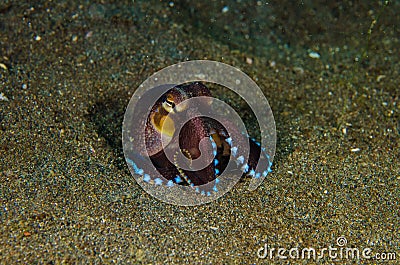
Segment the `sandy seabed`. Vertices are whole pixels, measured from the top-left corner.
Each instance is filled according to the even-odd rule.
[[[0,263],[5,264],[113,263],[152,264],[269,264],[273,262],[284,264],[375,264],[378,258],[400,256],[400,158],[399,20],[400,1],[376,2],[365,4],[344,1],[339,4],[321,4],[305,1],[300,5],[285,1],[271,1],[266,5],[261,1],[250,3],[212,1],[208,6],[200,1],[195,4],[183,1],[120,1],[116,3],[67,1],[59,3],[44,1],[17,3],[6,1],[0,2],[0,180]],[[245,180],[237,184],[234,189],[213,203],[194,207],[173,206],[156,200],[145,192],[130,174],[122,152],[121,129],[125,109],[132,94],[139,85],[154,72],[174,63],[196,59],[216,60],[238,67],[255,80],[265,94],[274,113],[278,138],[276,155],[272,171],[257,190],[249,192]],[[349,260],[344,257],[300,258],[302,249],[339,247],[338,237],[348,247],[363,250],[369,247],[376,259]],[[300,249],[300,257],[284,259],[270,249],[279,247]],[[221,98],[229,102],[236,100],[221,93]],[[256,253],[263,254],[266,246],[269,254],[260,258]],[[256,122],[249,120],[250,132]],[[392,265],[397,261],[384,261]]]

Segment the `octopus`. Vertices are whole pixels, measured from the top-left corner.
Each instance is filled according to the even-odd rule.
[[[259,142],[245,134],[234,123],[229,120],[229,116],[220,115],[218,120],[208,117],[204,113],[215,111],[211,107],[209,98],[213,97],[210,91],[204,84],[198,82],[174,86],[162,95],[151,108],[145,123],[138,126],[145,126],[144,145],[137,149],[142,151],[135,154],[129,161],[135,173],[143,177],[144,182],[167,186],[182,185],[192,187],[202,194],[209,194],[213,191],[218,191],[218,178],[227,167],[230,159],[234,160],[236,166],[242,174],[255,178],[267,175],[270,170],[270,166],[263,172],[256,172],[257,163],[266,163],[270,164],[268,155],[263,150]],[[164,179],[146,172],[137,162],[146,155],[150,159],[152,164]],[[213,190],[202,190],[198,187],[214,181]],[[249,149],[247,158],[239,152],[242,146],[247,145]],[[182,160],[177,159],[178,149],[186,159]],[[187,101],[187,99],[199,98],[194,105]],[[195,169],[195,162],[205,165],[200,169]]]

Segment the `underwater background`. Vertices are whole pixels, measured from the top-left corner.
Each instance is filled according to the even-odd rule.
[[[53,264],[65,263],[200,264],[324,264],[339,263],[373,264],[377,262],[396,264],[395,258],[400,259],[400,76],[400,1],[54,1],[3,1],[0,7],[0,263]],[[154,72],[175,63],[197,59],[220,61],[239,68],[251,77],[263,91],[274,113],[278,139],[272,171],[259,188],[251,192],[247,190],[246,180],[239,182],[229,193],[212,203],[194,207],[173,206],[154,199],[139,186],[128,170],[122,149],[121,130],[125,109],[134,90]],[[372,250],[371,259],[338,257],[301,258],[301,248],[323,249],[332,246]],[[276,250],[264,257],[259,253],[279,247],[300,249],[300,257],[283,259]],[[221,92],[219,98],[234,104],[238,99]],[[256,120],[247,120],[250,132],[255,132]]]

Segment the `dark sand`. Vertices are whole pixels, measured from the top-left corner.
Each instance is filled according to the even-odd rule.
[[[5,0],[0,2],[0,145],[0,260],[1,264],[22,263],[133,263],[152,264],[175,263],[236,264],[269,264],[273,260],[257,258],[257,250],[266,243],[271,248],[337,247],[336,239],[343,235],[348,241],[346,246],[360,249],[371,248],[373,252],[396,252],[398,261],[382,262],[395,265],[400,259],[400,169],[399,156],[400,130],[399,47],[400,1],[391,1],[384,8],[382,1],[356,2],[344,1],[340,4],[314,4],[310,1],[295,5],[290,1],[269,1],[269,5],[248,4],[213,1],[210,8],[203,4],[191,4],[187,1],[163,2],[118,1],[114,4],[65,1],[61,3],[42,1],[20,4]],[[165,204],[148,195],[136,182],[129,172],[122,153],[121,129],[124,112],[133,91],[152,73],[174,63],[194,59],[210,59],[224,62],[240,68],[256,81],[267,97],[275,116],[278,136],[277,150],[272,172],[257,190],[249,192],[245,181],[240,183],[230,192],[213,203],[195,207],[181,207]],[[291,259],[286,261],[275,258],[275,262],[295,264],[372,264],[381,261],[367,260],[332,260],[326,256],[321,260]],[[310,58],[310,51],[318,52],[321,58]]]

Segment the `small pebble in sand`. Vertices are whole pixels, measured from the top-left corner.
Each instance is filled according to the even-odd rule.
[[[229,7],[228,6],[224,6],[221,11],[223,13],[225,13],[229,11]]]
[[[383,79],[387,76],[385,75],[379,75],[376,79],[377,82],[383,81],[381,80]]]
[[[310,58],[317,59],[321,58],[320,57],[320,54],[316,52],[312,51],[310,52],[308,53],[310,54],[308,54]]]
[[[269,64],[271,68],[275,68],[276,64],[276,62],[275,61],[271,61],[270,64]]]
[[[86,33],[85,38],[89,38],[93,36],[93,31],[90,31]]]
[[[300,75],[304,74],[304,69],[301,67],[299,67],[295,66],[294,68],[293,66],[293,70],[296,74],[300,74]]]
[[[8,101],[8,98],[6,96],[5,97],[3,93],[0,93],[0,101]]]

